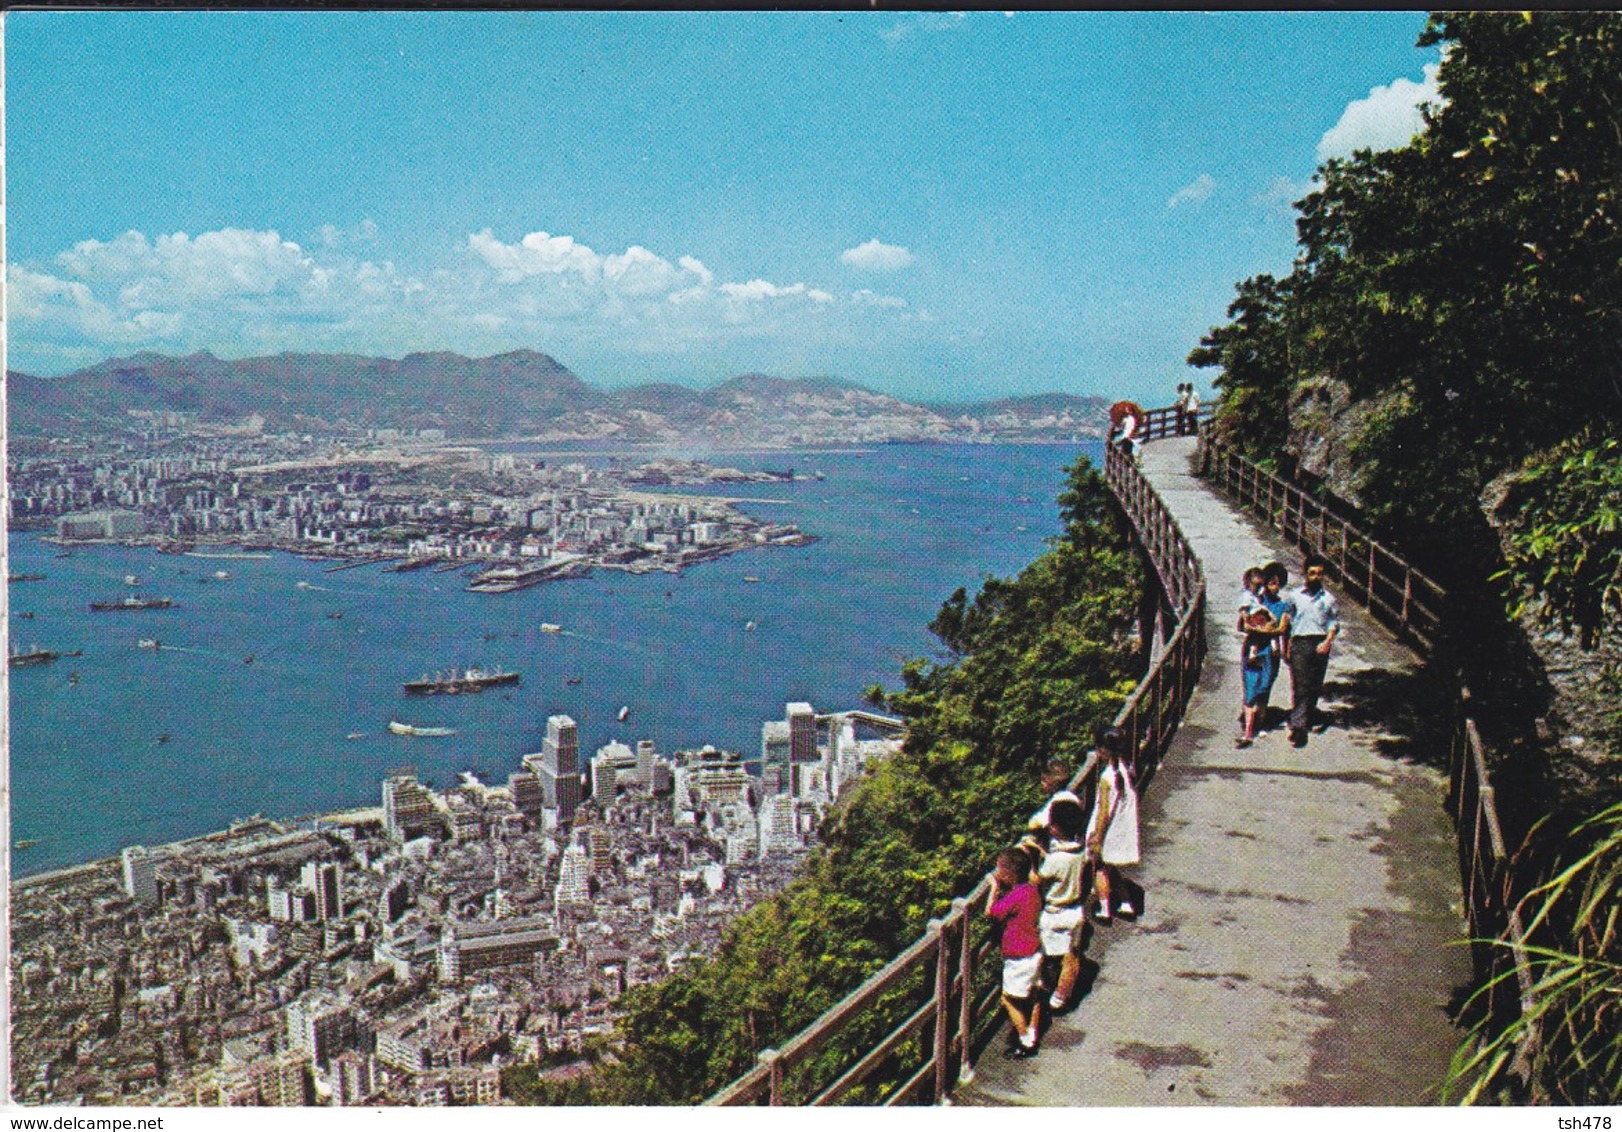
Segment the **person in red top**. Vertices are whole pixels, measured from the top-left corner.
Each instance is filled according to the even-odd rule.
[[[1005,1056],[1021,1059],[1036,1057],[1039,1028],[1038,980],[1042,961],[1041,944],[1038,923],[1042,902],[1040,891],[1032,880],[1030,859],[1022,848],[1010,848],[999,853],[991,879],[985,916],[1002,924],[1001,953],[1003,957],[1002,1000],[1013,1027],[1015,1040]]]

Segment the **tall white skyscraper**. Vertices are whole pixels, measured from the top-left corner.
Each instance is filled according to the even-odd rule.
[[[155,870],[157,861],[144,846],[127,846],[121,853],[125,893],[138,903],[147,906],[156,905],[158,898]]]
[[[539,771],[546,805],[557,810],[559,824],[571,821],[580,801],[580,769],[576,721],[566,715],[555,715],[548,718],[546,736],[542,747]]]
[[[565,850],[561,861],[559,879],[555,890],[554,899],[557,904],[571,903],[590,904],[590,891],[591,859],[586,849],[579,844],[571,843]]]
[[[815,715],[812,706],[805,702],[794,702],[786,705],[786,714],[790,733],[791,755],[792,762],[797,764],[815,761],[817,756]]]

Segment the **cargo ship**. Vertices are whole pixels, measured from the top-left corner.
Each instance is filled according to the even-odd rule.
[[[8,666],[16,667],[45,664],[55,660],[62,654],[35,646],[29,649],[11,652],[8,658]]]
[[[26,573],[13,573],[8,575],[8,581],[11,583],[19,583],[43,580],[47,577],[45,573]]]
[[[90,610],[95,612],[114,611],[134,611],[172,608],[173,602],[169,597],[153,598],[143,598],[134,594],[117,600],[92,601],[89,605]]]
[[[499,667],[495,669],[468,668],[446,675],[436,674],[431,678],[425,675],[417,681],[405,682],[403,686],[406,693],[421,695],[475,693],[491,687],[517,683],[520,679],[519,672],[504,672]]]

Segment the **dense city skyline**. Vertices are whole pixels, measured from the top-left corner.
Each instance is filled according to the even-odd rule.
[[[660,379],[707,387],[741,371],[835,375],[905,397],[968,400],[1042,391],[1158,395],[1186,376],[1181,359],[1227,306],[1235,277],[1287,267],[1295,236],[1289,208],[1324,157],[1406,142],[1432,86],[1436,49],[1415,49],[1419,13],[783,14],[28,12],[7,19],[11,368],[50,376],[140,349],[239,357],[293,350],[401,355],[414,350],[542,350],[603,387]]]

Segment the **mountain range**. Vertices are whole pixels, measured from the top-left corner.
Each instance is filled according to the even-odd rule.
[[[547,440],[687,441],[721,445],[787,445],[942,440],[1063,440],[1103,436],[1107,403],[1103,398],[1051,393],[973,404],[913,403],[835,378],[785,378],[746,373],[704,391],[666,382],[608,390],[594,388],[547,354],[522,350],[476,359],[449,352],[415,353],[398,360],[346,354],[288,354],[226,361],[205,351],[179,357],[147,352],[105,361],[56,378],[8,372],[9,427],[17,435],[71,435],[132,425],[132,414],[186,413],[205,425],[239,425],[258,417],[266,429],[323,432],[354,428],[443,429],[447,436],[467,438],[526,437]]]

